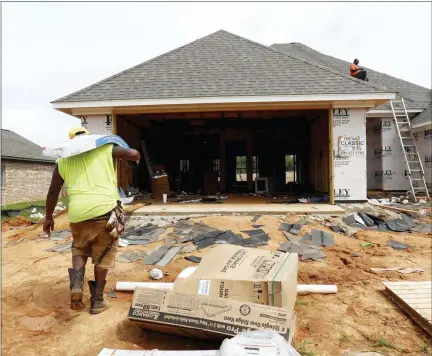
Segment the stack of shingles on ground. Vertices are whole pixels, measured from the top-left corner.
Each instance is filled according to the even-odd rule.
[[[130,228],[123,234],[121,238],[121,242],[127,245],[146,245],[153,242],[161,240],[161,235],[165,234],[168,231],[164,228],[160,228],[155,225],[146,225],[146,226],[135,228]]]
[[[334,237],[328,233],[320,230],[312,229],[311,234],[305,234],[302,238],[295,236],[301,232],[302,225],[308,223],[304,221],[299,221],[294,224],[289,224],[284,222],[280,224],[280,229],[285,235],[289,241],[280,244],[279,250],[285,252],[298,253],[301,257],[302,261],[310,259],[315,260],[320,260],[326,256],[324,252],[321,248],[321,246],[332,246],[335,244]]]
[[[143,262],[144,265],[155,265],[161,267],[165,266],[179,253],[183,246],[163,245],[158,248],[145,258]]]
[[[402,213],[400,214],[401,218],[388,220],[387,221],[371,214],[365,213],[356,213],[348,216],[343,219],[344,223],[350,226],[370,230],[381,231],[385,232],[390,230],[396,232],[406,232],[410,231],[428,233],[432,231],[432,225],[428,224],[420,223],[416,224],[412,216],[408,214]],[[336,226],[332,227],[336,229],[340,228]]]
[[[145,265],[153,265],[161,267],[165,266],[180,252],[189,253],[196,249],[196,247],[192,245],[180,246],[174,244],[180,240],[178,239],[174,239],[169,236],[164,237],[165,244],[159,247],[152,251],[149,255],[145,256],[143,263]],[[186,234],[190,232],[194,222],[186,221],[178,221],[173,227],[173,231],[170,235],[175,237],[179,234]]]
[[[162,267],[167,265],[176,255],[181,250],[182,246],[176,246],[168,243],[155,249],[149,254],[144,251],[136,251],[124,252],[118,256],[117,260],[123,262],[133,262],[144,259],[143,264],[148,265],[154,265]],[[142,227],[128,229],[120,240],[127,245],[147,245],[154,242],[163,240],[165,239],[161,236],[167,233],[167,229],[159,227],[155,225],[150,224]]]
[[[57,241],[57,242],[69,240],[71,236],[71,234],[70,230],[62,230],[58,231],[52,232],[50,237],[48,238],[40,239],[42,240],[46,240]],[[66,242],[68,243],[61,244],[57,244],[53,247],[43,250],[45,251],[61,253],[67,253],[71,251],[71,247],[72,243],[70,242]]]

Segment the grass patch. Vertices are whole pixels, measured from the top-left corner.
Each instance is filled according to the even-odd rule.
[[[309,302],[307,301],[298,299],[297,301],[296,299],[295,305],[300,306],[305,306],[309,305]]]
[[[27,202],[22,203],[12,204],[6,205],[1,207],[1,222],[5,222],[9,220],[15,216],[20,216],[29,218],[32,213],[34,206],[37,210],[37,212],[42,212],[40,213],[45,214],[45,207],[46,203],[45,200],[41,200],[37,201]],[[68,198],[61,198],[57,201],[68,205]],[[7,210],[15,211],[15,213],[7,214]]]
[[[390,343],[390,342],[383,338],[379,338],[381,339],[376,340],[374,344],[375,347],[382,347],[391,349],[396,350],[398,350],[398,348],[394,345]]]
[[[312,342],[308,340],[304,340],[302,344],[298,345],[296,345],[296,349],[298,353],[302,356],[316,356],[316,355],[315,351],[310,349]]]
[[[36,201],[19,203],[6,205],[1,207],[1,210],[25,210],[34,207],[41,208],[45,208],[46,204],[46,200],[39,200],[41,201]],[[68,203],[68,199],[66,198],[61,198],[57,201],[63,203],[67,205]]]
[[[421,346],[419,348],[419,352],[423,353],[425,355],[432,355],[432,348],[428,344],[423,342]]]
[[[344,332],[343,331],[340,337],[339,336],[339,341],[343,342],[347,342],[351,340],[352,336],[353,335],[350,335]]]
[[[2,210],[22,210],[27,209],[33,206],[38,207],[45,207],[45,200],[39,200],[41,201],[27,202],[13,204],[9,204],[1,207]]]
[[[40,207],[44,208],[46,204],[46,200],[38,200],[40,201],[26,202],[13,204],[9,204],[1,207],[2,210],[22,210],[27,209],[34,206],[35,207]],[[68,200],[69,199],[65,198],[61,198],[57,201],[60,202],[65,203],[67,206]]]

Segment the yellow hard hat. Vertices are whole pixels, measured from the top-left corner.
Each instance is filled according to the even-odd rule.
[[[76,134],[84,134],[88,135],[89,133],[87,129],[83,127],[78,127],[80,128],[74,128],[69,131],[69,138],[72,139],[78,135]]]

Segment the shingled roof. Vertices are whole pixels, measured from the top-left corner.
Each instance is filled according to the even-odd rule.
[[[1,129],[1,155],[2,159],[10,159],[24,161],[34,161],[48,163],[55,163],[55,159],[48,157],[42,155],[42,147],[39,146],[31,141],[28,140],[12,131]]]
[[[72,102],[118,100],[184,98],[242,96],[299,95],[389,93],[386,89],[354,78],[305,59],[300,59],[263,45],[225,31],[221,30],[138,65],[53,102]]]
[[[414,117],[411,121],[411,125],[416,126],[421,126],[429,124],[430,126],[432,123],[432,103],[429,103],[428,107],[419,114]]]
[[[367,71],[367,75],[369,79],[369,83],[387,88],[390,92],[397,92],[399,96],[403,96],[408,109],[425,109],[431,101],[431,90],[395,77],[364,67]],[[301,43],[284,43],[282,44],[274,44],[269,47],[292,56],[303,59],[309,62],[329,68],[343,74],[349,74],[349,67],[351,63],[319,52]],[[386,104],[378,107],[377,109],[382,109],[386,110],[390,109],[390,105]]]

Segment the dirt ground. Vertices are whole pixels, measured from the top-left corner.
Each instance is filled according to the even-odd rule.
[[[383,294],[383,281],[420,281],[431,280],[431,236],[426,234],[387,233],[360,231],[352,239],[335,233],[336,246],[325,248],[327,258],[321,262],[299,262],[298,282],[302,284],[336,284],[340,291],[334,295],[316,295],[298,296],[296,304],[297,319],[296,348],[303,355],[338,356],[345,350],[376,351],[386,355],[429,355],[428,335]],[[70,266],[71,255],[42,251],[55,245],[55,241],[38,241],[41,226],[34,225],[15,230],[4,227],[2,241],[2,355],[97,355],[102,348],[182,350],[205,349],[217,349],[220,344],[179,338],[142,330],[127,320],[127,313],[132,297],[131,293],[117,292],[118,298],[110,300],[112,307],[100,315],[89,315],[88,286],[85,287],[86,309],[80,312],[69,310],[69,284],[67,270]],[[107,287],[113,287],[117,281],[148,281],[149,266],[138,263],[117,263],[116,268],[109,273]],[[235,233],[252,228],[251,216],[215,216],[193,219],[215,227],[231,230]],[[274,250],[286,239],[278,229],[281,221],[296,222],[300,217],[290,215],[283,219],[272,216],[263,216],[256,223],[261,224],[271,238],[268,248]],[[163,271],[168,273],[162,281],[171,282],[182,269],[194,264],[185,260],[182,255],[178,255]],[[396,266],[423,267],[426,272],[403,275],[396,272],[372,273],[369,269],[373,267],[392,267]],[[396,251],[385,245],[389,238],[415,246],[406,251]],[[68,228],[67,214],[56,218],[56,230]],[[330,231],[320,223],[303,226],[301,235],[313,228]],[[157,242],[145,247],[129,246],[120,250],[152,249],[162,242]],[[93,279],[92,268],[88,266],[86,279]],[[361,242],[371,242],[373,246],[361,247]],[[199,256],[205,254],[206,250],[192,253]],[[359,253],[361,257],[352,257],[352,253]],[[13,246],[23,236],[24,241]]]

